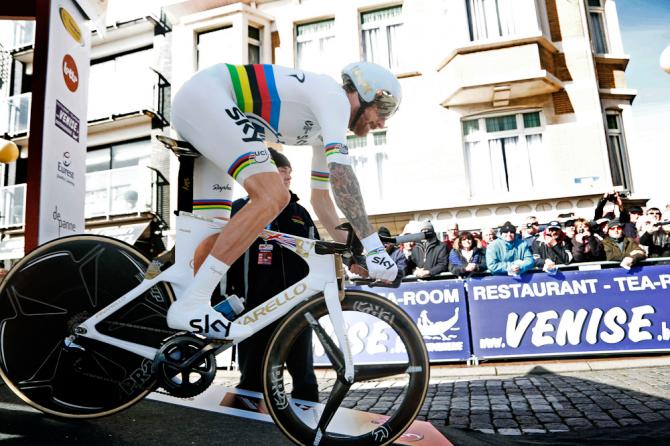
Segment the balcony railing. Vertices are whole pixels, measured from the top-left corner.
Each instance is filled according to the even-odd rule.
[[[148,212],[153,212],[164,222],[169,221],[169,211],[166,205],[169,201],[168,193],[169,183],[158,171],[142,166],[129,167],[90,173],[86,175],[85,218],[104,217],[108,218],[116,215],[137,214]]]
[[[169,219],[169,183],[158,171],[142,166],[129,167],[86,174],[85,212],[85,218],[109,218],[115,216],[137,214],[152,212],[167,226]],[[0,228],[22,227],[25,223],[25,210],[26,184],[0,188]]]
[[[29,129],[31,102],[31,93],[25,93],[23,94],[0,99],[0,135],[6,134],[11,136],[26,133]]]
[[[92,73],[89,86],[88,121],[95,121],[137,112],[148,111],[155,115],[154,127],[162,127],[168,123],[166,118],[170,101],[171,87],[169,82],[159,73],[149,68],[135,70],[119,71],[104,73]]]
[[[9,186],[0,188],[0,228],[20,227],[24,225],[25,215],[26,185],[24,183],[19,185]]]

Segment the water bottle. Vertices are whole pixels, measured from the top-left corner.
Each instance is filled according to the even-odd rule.
[[[229,296],[225,299],[214,306],[214,309],[219,312],[226,317],[227,320],[231,321],[235,320],[242,311],[244,311],[244,303],[242,299],[235,294]]]

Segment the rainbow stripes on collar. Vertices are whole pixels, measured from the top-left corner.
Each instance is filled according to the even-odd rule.
[[[329,172],[311,171],[311,179],[315,181],[324,182],[328,182],[329,180]]]
[[[281,104],[281,100],[278,93],[273,69],[272,65],[263,64],[245,65],[236,65],[226,64],[229,72],[235,93],[237,105],[243,113],[252,113],[262,118],[274,129],[278,132]]]
[[[193,210],[221,210],[230,211],[232,204],[231,200],[209,199],[207,200],[193,200]]]

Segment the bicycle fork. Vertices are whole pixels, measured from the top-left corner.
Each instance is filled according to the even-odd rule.
[[[329,314],[331,319],[338,342],[342,351],[345,365],[344,378],[350,384],[354,382],[354,372],[353,359],[347,333],[342,309],[339,298],[339,291],[338,284],[334,282],[329,282],[324,289],[324,295]]]

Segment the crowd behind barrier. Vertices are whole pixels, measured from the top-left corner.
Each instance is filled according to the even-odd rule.
[[[352,284],[349,288],[369,290],[394,301],[412,317],[424,337],[431,362],[456,362],[500,358],[548,357],[557,358],[583,355],[670,351],[670,301],[667,297],[670,287],[670,257],[644,260],[629,270],[620,267],[617,262],[594,262],[560,267],[556,274],[550,275],[537,269],[516,277],[476,272],[465,278],[445,272],[429,279],[404,278],[399,288],[381,288]],[[350,337],[358,360],[381,363],[394,362],[404,351],[381,325],[368,324],[364,317],[350,320]],[[322,364],[327,361],[321,347],[315,347],[315,364]]]

